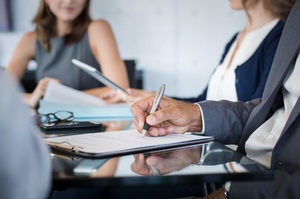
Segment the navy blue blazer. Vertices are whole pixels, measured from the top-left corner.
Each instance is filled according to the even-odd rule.
[[[235,71],[236,77],[236,84],[237,96],[239,101],[247,101],[258,98],[261,98],[265,85],[267,78],[269,74],[270,70],[281,35],[284,26],[284,22],[279,21],[273,29],[269,33],[256,50],[250,58],[245,62],[237,67]],[[198,97],[190,98],[174,98],[174,99],[187,101],[190,102],[198,102],[206,99],[208,85],[205,89]],[[231,46],[235,40],[238,34],[237,32],[233,37],[227,45],[220,61],[220,65],[225,58]]]

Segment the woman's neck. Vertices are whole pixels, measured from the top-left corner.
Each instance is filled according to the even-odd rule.
[[[248,17],[248,21],[244,31],[247,32],[249,32],[258,29],[262,27],[276,18],[271,12],[265,9],[262,2],[260,0],[257,4],[247,10],[249,16]]]
[[[57,20],[57,36],[60,37],[61,37],[68,34],[72,31],[72,24],[73,23],[60,20]]]

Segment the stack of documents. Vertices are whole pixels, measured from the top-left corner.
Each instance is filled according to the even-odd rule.
[[[163,149],[175,147],[202,143],[207,142],[213,140],[213,138],[208,136],[202,136],[182,134],[171,134],[164,136],[156,137],[152,137],[146,136],[144,137],[135,130],[128,130],[124,131],[120,131],[99,133],[84,134],[51,138],[45,139],[48,144],[55,147],[62,148],[66,150],[69,149],[69,152],[73,152],[78,155],[85,156],[97,157],[101,158],[111,156],[121,155],[139,152],[144,152],[156,149]]]
[[[59,84],[52,82],[50,82],[47,87],[47,89],[43,99],[44,99],[44,101],[54,102],[62,104],[75,105],[82,105],[97,106],[101,106],[105,105],[105,102],[99,98],[92,96],[78,90]]]
[[[106,104],[100,99],[77,90],[68,87],[63,85],[51,82],[49,84],[43,100],[40,101],[38,112],[42,114],[54,113],[58,111],[69,111],[73,113],[74,117],[74,121],[109,121],[132,120],[133,116],[130,111],[130,104],[116,104],[110,105]]]

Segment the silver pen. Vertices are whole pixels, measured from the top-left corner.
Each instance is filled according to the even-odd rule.
[[[165,84],[161,84],[163,85],[159,88],[159,90],[156,95],[154,101],[154,102],[150,111],[150,115],[154,113],[156,110],[163,96],[165,89]],[[149,129],[151,127],[149,126],[151,125],[147,124],[147,122],[145,122],[143,128],[142,133],[143,138]]]

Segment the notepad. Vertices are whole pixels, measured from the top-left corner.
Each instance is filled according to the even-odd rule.
[[[63,148],[64,150],[68,149],[76,154],[85,156],[100,157],[108,157],[133,153],[140,152],[145,152],[150,150],[170,148],[179,146],[183,146],[201,143],[206,142],[213,140],[213,137],[182,134],[171,134],[164,136],[156,137],[152,137],[148,136],[142,137],[140,133],[137,132],[137,130],[127,130],[125,131],[120,131],[85,134],[51,138],[45,139],[46,142],[50,145]]]
[[[81,91],[68,87],[64,85],[55,83],[53,82],[49,82],[43,100],[46,101],[59,103],[63,104],[74,105],[82,105],[97,106],[101,106],[105,105],[105,102],[99,98],[89,95]]]

